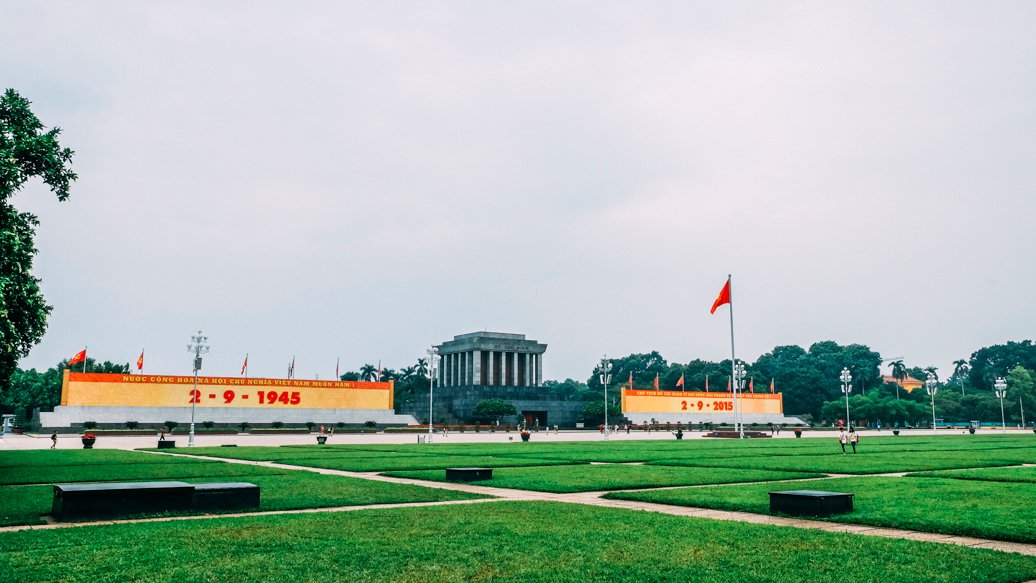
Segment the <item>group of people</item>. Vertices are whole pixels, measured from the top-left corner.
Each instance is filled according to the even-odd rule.
[[[609,428],[611,433],[619,433],[620,431],[620,425],[616,424],[613,428]],[[631,428],[630,424],[623,424],[621,427],[629,435]],[[604,434],[606,427],[605,425],[601,424],[599,428],[600,433]]]
[[[843,454],[847,454],[846,445],[847,443],[851,445],[853,454],[857,453],[857,445],[860,439],[854,428],[850,427],[848,433],[844,427],[840,431],[838,439],[842,450]]]

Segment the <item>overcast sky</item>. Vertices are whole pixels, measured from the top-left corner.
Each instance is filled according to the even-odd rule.
[[[87,346],[92,357],[130,363],[146,347],[145,372],[189,374],[188,340],[199,327],[211,338],[203,374],[235,375],[249,352],[251,376],[283,376],[294,354],[299,378],[331,378],[339,356],[343,372],[368,362],[394,368],[413,363],[432,344],[475,330],[518,332],[547,344],[544,378],[587,378],[599,357],[657,350],[671,361],[730,358],[727,308],[708,312],[728,273],[733,273],[737,355],[751,361],[776,345],[856,341],[917,366],[935,365],[948,377],[950,362],[986,345],[1032,337],[1036,327],[1036,162],[1036,2],[479,2],[7,2],[1,20],[0,81],[28,98],[44,124],[60,126],[80,178],[63,204],[36,180],[13,201],[41,218],[35,269],[53,311],[46,336],[21,365],[43,369]]]

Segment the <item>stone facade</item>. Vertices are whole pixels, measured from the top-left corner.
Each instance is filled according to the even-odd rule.
[[[542,386],[543,355],[548,345],[529,339],[522,334],[490,332],[477,332],[459,335],[437,346],[441,358],[434,393],[434,422],[463,423],[474,422],[473,411],[482,400],[497,397],[510,403],[533,425],[537,420],[541,426],[556,425],[570,427],[577,423],[586,402],[558,400],[554,392]],[[429,409],[428,393],[414,402],[401,406],[399,412],[427,422]]]

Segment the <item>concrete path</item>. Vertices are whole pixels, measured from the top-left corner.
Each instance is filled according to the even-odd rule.
[[[604,491],[561,494],[485,486],[469,483],[448,483],[387,476],[372,472],[358,472],[291,465],[273,462],[229,459],[168,452],[147,452],[156,455],[201,458],[229,463],[314,472],[319,474],[332,475],[486,495],[494,498],[473,500],[352,506],[229,514],[75,523],[50,523],[43,525],[1,527],[0,532],[76,527],[106,524],[206,519],[228,517],[276,515],[322,512],[342,512],[375,509],[485,503],[504,501],[537,501],[570,503],[718,520],[798,528],[956,545],[1036,556],[1036,544],[1017,543],[909,530],[793,518],[751,513],[669,505],[627,500],[604,499]],[[834,477],[830,475],[823,478],[808,478],[776,481],[772,483],[807,481]],[[687,486],[675,486],[657,489],[671,489]],[[893,477],[901,474],[885,474]]]

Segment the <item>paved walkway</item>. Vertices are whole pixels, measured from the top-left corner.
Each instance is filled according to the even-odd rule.
[[[358,472],[291,465],[272,462],[215,458],[168,452],[148,452],[157,455],[167,455],[210,459],[229,463],[295,470],[401,484],[412,485],[493,496],[487,499],[414,503],[386,504],[194,516],[74,523],[50,523],[43,525],[20,526],[0,528],[0,532],[78,527],[106,524],[209,519],[219,517],[260,516],[324,512],[342,512],[375,509],[487,503],[502,501],[538,501],[570,503],[718,520],[789,527],[957,545],[1036,556],[1036,544],[1017,543],[961,536],[879,527],[702,508],[667,505],[637,501],[606,499],[603,491],[562,494],[484,486],[468,483],[448,483],[387,476],[372,472]],[[834,477],[833,473],[823,478],[808,478],[777,481],[773,483],[807,481]],[[658,489],[669,489],[687,486],[676,486]],[[882,476],[901,476],[897,473]]]

